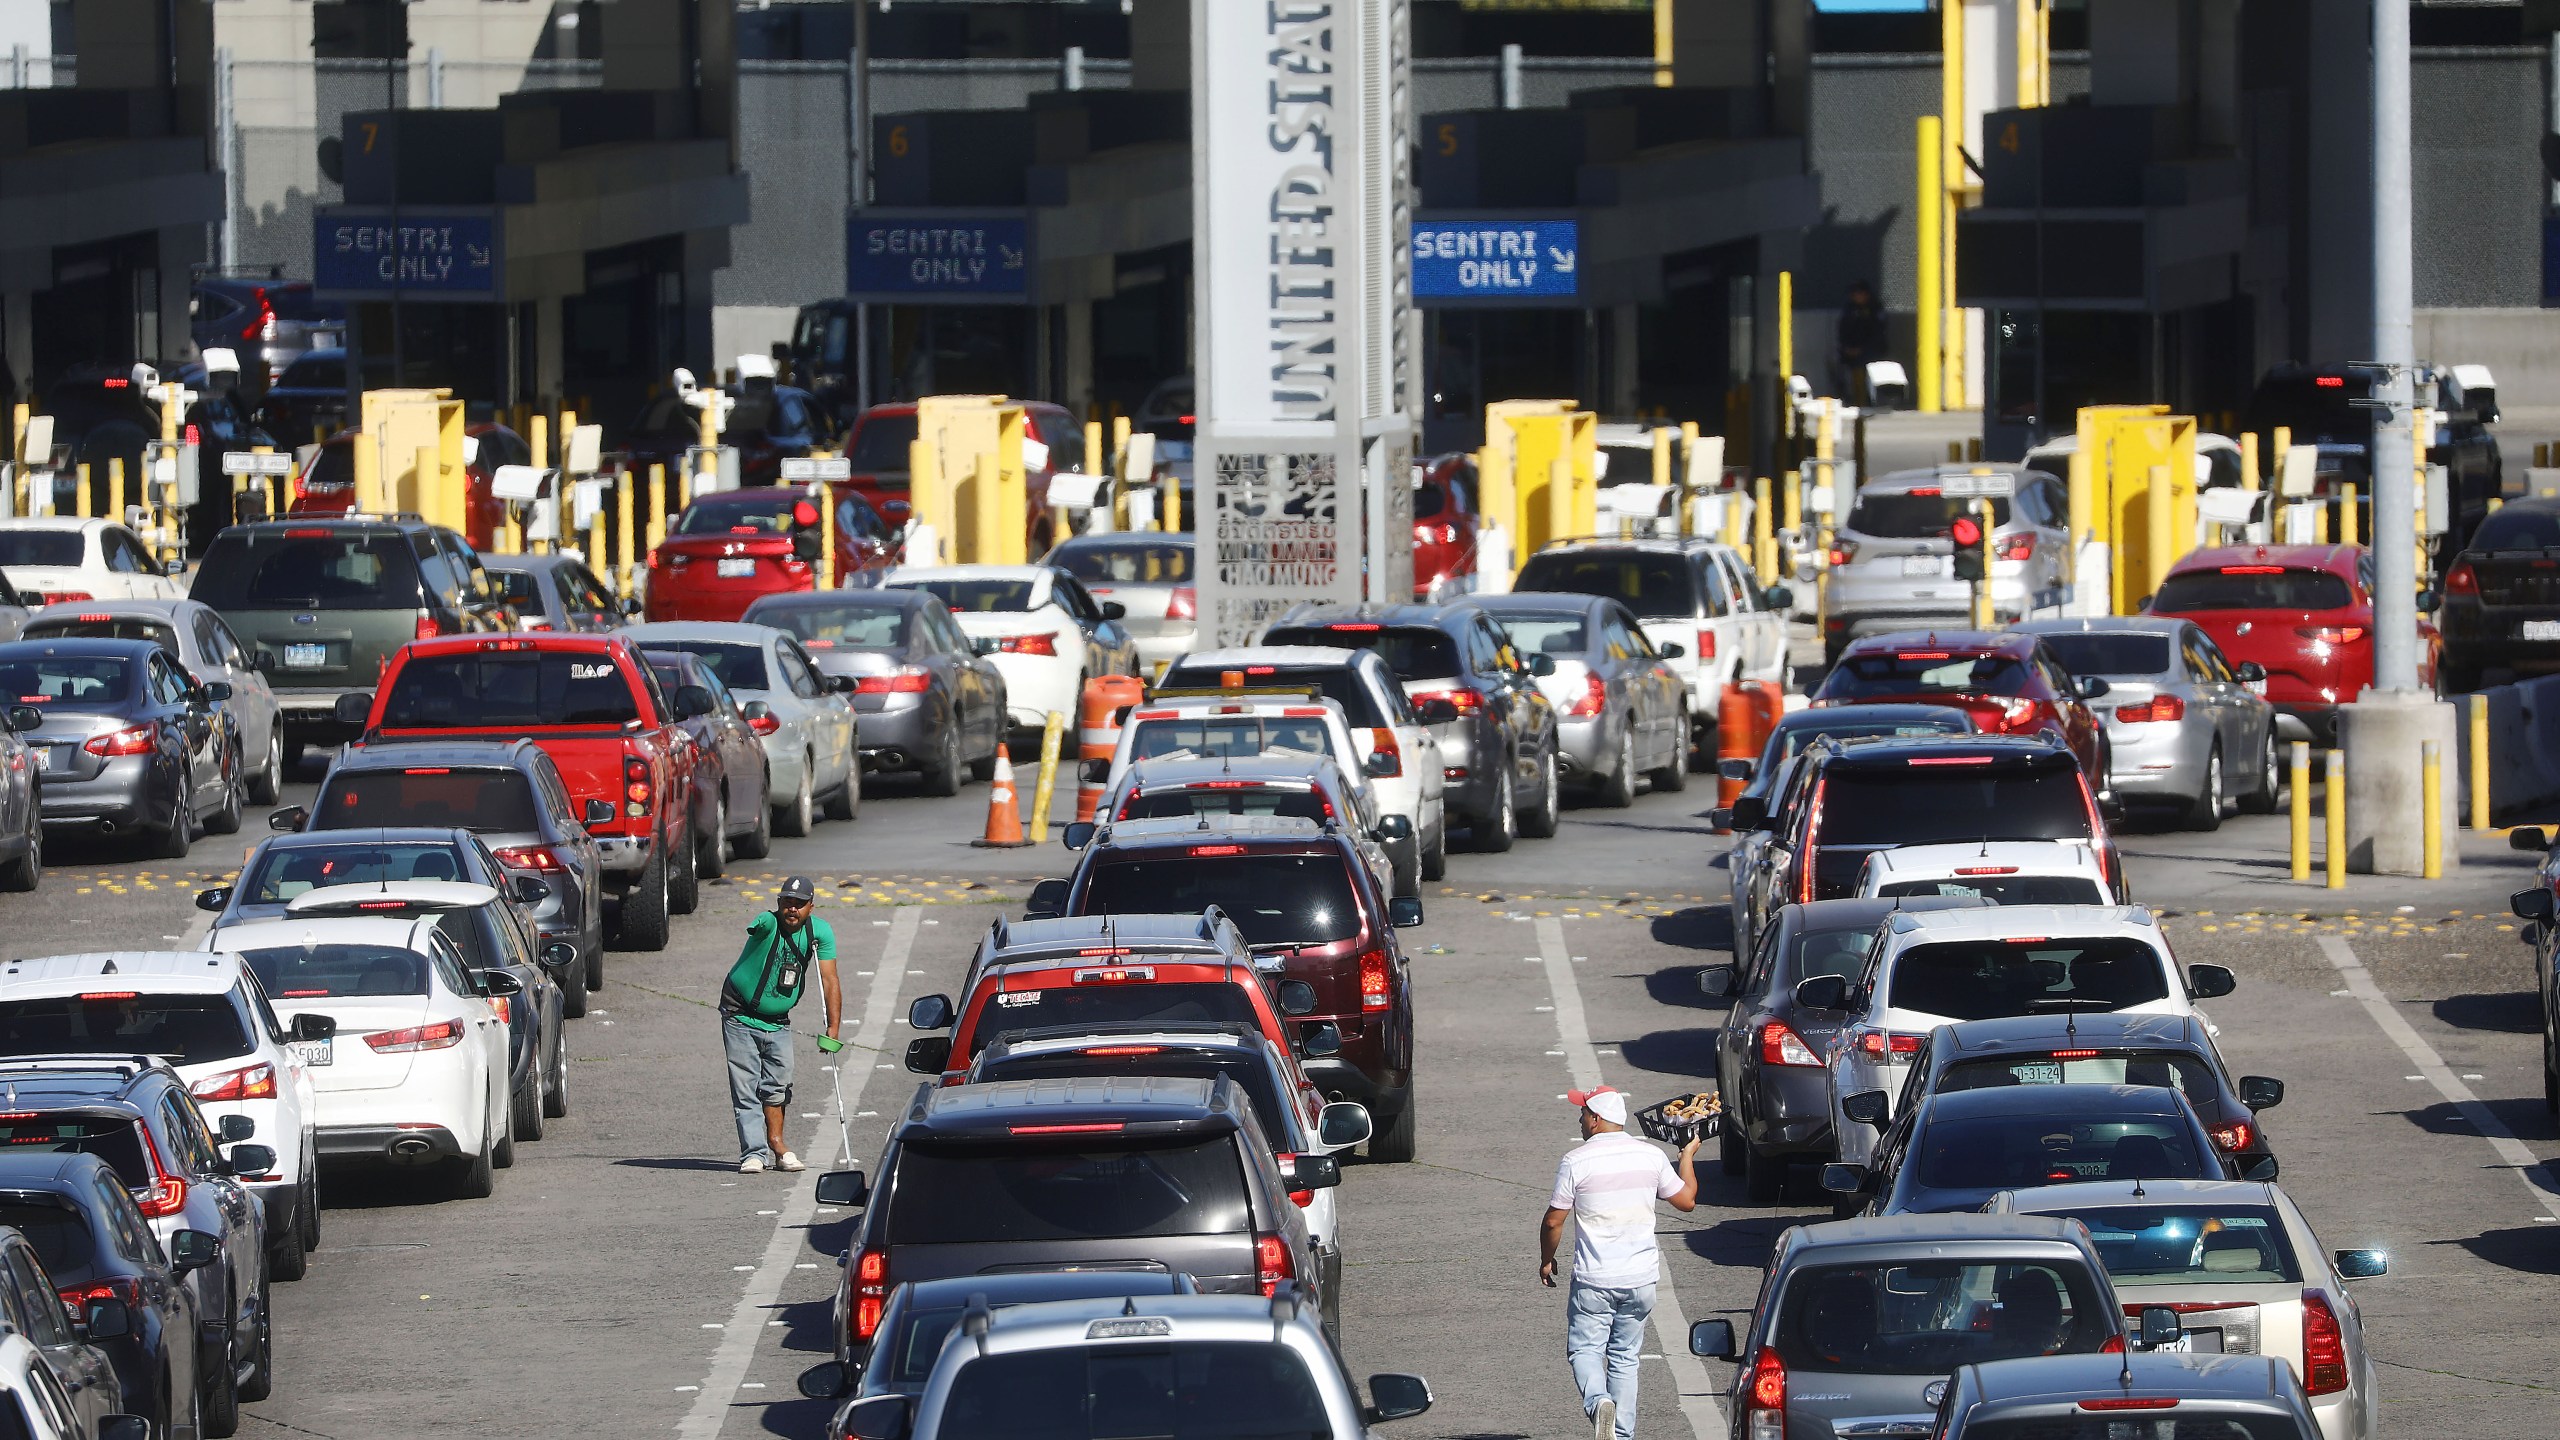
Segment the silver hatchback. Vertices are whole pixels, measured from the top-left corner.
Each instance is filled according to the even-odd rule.
[[[2075,678],[2103,678],[2109,689],[2090,707],[2105,728],[2109,787],[2123,803],[2173,807],[2189,829],[2217,829],[2226,803],[2252,814],[2273,814],[2284,802],[2285,775],[2279,764],[2274,708],[2262,697],[2266,674],[2255,662],[2231,662],[2203,629],[2175,617],[2135,616],[2026,622],[2013,628],[2041,636],[2048,651]]]
[[[2015,467],[1951,465],[1886,474],[1862,485],[1835,531],[1824,638],[1826,661],[1835,661],[1849,642],[1868,635],[1922,628],[1966,628],[1971,616],[1971,582],[1956,579],[1950,527],[1980,499],[1990,506],[1992,556],[1989,575],[1995,625],[2004,625],[2061,601],[2069,499],[2062,482],[2042,472]]]

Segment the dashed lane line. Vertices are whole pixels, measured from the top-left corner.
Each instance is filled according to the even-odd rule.
[[[676,1432],[680,1440],[717,1440],[738,1399],[765,1327],[760,1322],[777,1299],[782,1285],[791,1274],[816,1208],[815,1186],[818,1176],[836,1165],[849,1141],[840,1126],[838,1136],[825,1136],[822,1123],[808,1172],[794,1183],[764,1253],[724,1329],[705,1380]],[[896,909],[887,937],[883,958],[866,987],[857,1029],[840,1055],[877,1051],[887,1032],[921,921],[920,907],[909,905]],[[858,1069],[852,1092],[842,1103],[858,1106],[874,1069]]]

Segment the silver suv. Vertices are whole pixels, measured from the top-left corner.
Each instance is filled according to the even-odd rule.
[[[2015,466],[1947,466],[1890,473],[1862,485],[1835,532],[1824,641],[1826,662],[1835,662],[1850,641],[1869,635],[1909,629],[1969,627],[1971,583],[1956,579],[1950,527],[1981,498],[1991,506],[1992,562],[1989,571],[1995,628],[2060,603],[2068,537],[2068,493],[2062,482],[2047,474]]]

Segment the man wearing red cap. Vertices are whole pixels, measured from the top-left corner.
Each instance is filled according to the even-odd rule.
[[[1695,1137],[1680,1151],[1676,1172],[1655,1147],[1625,1132],[1629,1112],[1624,1094],[1603,1086],[1567,1093],[1576,1110],[1584,1142],[1563,1156],[1540,1231],[1540,1277],[1547,1286],[1554,1287],[1557,1252],[1567,1220],[1575,1222],[1574,1266],[1568,1295],[1567,1356],[1596,1440],[1633,1440],[1642,1336],[1655,1302],[1660,1257],[1654,1234],[1654,1201],[1662,1198],[1684,1213],[1695,1208],[1699,1185],[1694,1169]]]

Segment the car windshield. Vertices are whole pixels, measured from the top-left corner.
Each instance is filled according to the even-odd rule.
[[[1928,1259],[1896,1264],[1810,1266],[1788,1278],[1769,1339],[1791,1371],[1888,1375],[1942,1375],[1962,1365],[2054,1354],[2097,1352],[2115,1334],[2118,1323],[2108,1315],[2108,1295],[2084,1266],[2021,1261]]]
[[[1700,613],[1695,577],[1683,556],[1671,553],[1636,550],[1555,551],[1533,555],[1523,564],[1512,586],[1515,591],[1541,591],[1594,595],[1618,600],[1643,619],[1688,619]]]
[[[1377,651],[1399,678],[1406,680],[1445,679],[1460,674],[1456,641],[1446,633],[1431,627],[1386,627],[1371,623],[1346,623],[1326,625],[1276,626],[1266,631],[1261,643],[1272,645],[1301,645],[1345,649],[1368,649]]]
[[[1002,1036],[1055,1028],[1148,1023],[1175,1025],[1240,1023],[1260,1026],[1251,995],[1240,986],[1227,980],[1195,982],[1142,982],[1102,985],[1077,985],[1070,983],[1032,988],[1010,988],[989,997],[970,1032],[967,1060]]]
[[[77,995],[0,1000],[0,1052],[12,1055],[98,1053],[153,1054],[182,1067],[250,1055],[256,1049],[238,1002],[229,994],[152,994],[113,990],[113,977],[104,977],[95,991]]]
[[[2211,1069],[2204,1059],[2184,1051],[2105,1051],[2083,1048],[2011,1054],[1953,1063],[1935,1081],[1934,1091],[1943,1092],[2037,1084],[2130,1084],[2172,1089],[2197,1101],[2210,1101],[2220,1094]]]
[[[1582,659],[1590,648],[1586,616],[1576,613],[1531,613],[1505,611],[1494,613],[1498,624],[1514,647],[1523,654],[1542,653],[1561,658]]]
[[[428,994],[428,957],[404,948],[361,943],[310,943],[279,947],[249,949],[239,952],[268,995],[280,1001],[336,997],[422,996]]]
[[[1884,882],[1874,893],[1880,897],[1902,898],[1920,896],[1980,897],[1995,905],[2048,904],[2071,905],[2103,905],[2108,899],[2093,880],[2078,876],[2013,874],[2009,875],[1970,875],[1952,878]]]
[[[1256,1057],[1233,1049],[1210,1052],[1146,1045],[1113,1046],[1105,1057],[1079,1051],[1033,1054],[982,1067],[972,1078],[978,1081],[1020,1080],[1126,1074],[1191,1079],[1229,1078],[1247,1094],[1266,1135],[1275,1145],[1287,1145],[1296,1131],[1290,1114],[1286,1112],[1269,1068]]]
[[[1914,696],[2015,696],[2023,690],[2030,673],[2026,666],[2006,655],[1919,649],[1896,652],[1852,654],[1843,658],[1817,692],[1820,698],[1835,701]]]
[[[2134,1207],[2103,1207],[2061,1212],[2086,1224],[2109,1274],[2120,1284],[2145,1285],[2184,1284],[2205,1285],[2300,1284],[2303,1277],[2281,1220],[2271,1206],[2147,1206]]]
[[[2264,566],[2233,566],[2215,570],[2190,571],[2172,575],[2164,581],[2149,608],[2156,614],[2178,614],[2224,610],[2328,610],[2350,606],[2354,597],[2344,577],[2325,571]]]
[[[85,546],[83,535],[77,530],[0,528],[0,568],[37,567],[76,568],[82,566]]]
[[[2473,551],[2539,551],[2560,548],[2560,510],[2509,505],[2488,515],[2480,524],[2466,548]]]
[[[797,491],[778,490],[744,500],[724,498],[716,503],[697,503],[688,507],[679,518],[673,533],[684,535],[782,535],[792,530],[796,509],[806,501]],[[814,525],[818,517],[813,506],[808,520],[802,523]]]
[[[1250,663],[1242,666],[1203,663],[1195,658],[1178,661],[1162,683],[1172,687],[1220,688],[1226,675],[1239,672],[1246,687],[1314,692],[1343,706],[1346,725],[1357,728],[1379,728],[1393,723],[1381,711],[1352,664],[1324,665]]]
[[[953,613],[1018,613],[1030,610],[1034,582],[1027,579],[955,578],[926,580],[903,580],[894,582],[895,588],[920,590],[938,597]]]
[[[1915,945],[1892,959],[1883,999],[1892,1008],[1963,1021],[2072,1011],[2114,1011],[2169,998],[2167,968],[2159,952],[2138,937],[2113,936],[2077,938],[2030,938],[1954,941]]]
[[[1112,1440],[1116,1437],[1158,1437],[1162,1440],[1324,1440],[1337,1432],[1305,1363],[1280,1342],[1239,1340],[1066,1346],[970,1359],[952,1380],[943,1411],[944,1433],[979,1440]]]
[[[2166,673],[2170,667],[2170,637],[2164,634],[2083,632],[2079,633],[2047,633],[2042,636],[2043,644],[2066,671],[2076,676],[2145,676]]]
[[[311,890],[333,885],[416,880],[452,881],[463,878],[456,849],[446,844],[361,844],[295,847],[266,850],[236,892],[239,904],[281,904]]]
[[[37,1203],[0,1203],[0,1225],[20,1231],[34,1248],[49,1277],[59,1284],[88,1279],[96,1252],[94,1238],[82,1213],[68,1206]]]
[[[1932,1118],[1916,1144],[1919,1183],[1934,1190],[1998,1190],[2119,1179],[2221,1179],[2220,1160],[2200,1151],[2179,1118],[2142,1114],[2103,1117],[2084,1112],[2067,1117],[2007,1115]]]
[[[24,627],[20,638],[28,640],[69,638],[135,640],[150,641],[174,658],[180,655],[175,628],[167,622],[144,617],[90,613],[32,620]]]
[[[410,729],[620,726],[641,718],[633,687],[611,655],[592,652],[541,652],[527,649],[414,655],[401,667],[381,707],[383,729]]]
[[[848,458],[852,470],[859,473],[903,472],[908,471],[912,444],[918,437],[918,420],[911,414],[866,414],[858,422]]]
[[[2318,1432],[2304,1432],[2293,1419],[2260,1411],[2218,1411],[2209,1403],[2182,1401],[2172,1417],[2129,1420],[2120,1416],[2067,1414],[1970,1422],[1964,1429],[1965,1440],[2312,1440]]]
[[[1278,750],[1308,755],[1331,754],[1331,729],[1321,717],[1249,716],[1182,718],[1139,720],[1128,752],[1133,762],[1154,759],[1178,753],[1209,758],[1256,756]],[[1333,758],[1347,763],[1352,758],[1338,755]]]
[[[513,769],[428,766],[394,770],[340,770],[331,775],[315,809],[314,829],[392,826],[450,826],[495,833],[532,832],[541,827],[530,778]]]
[[[756,644],[653,638],[644,642],[647,648],[682,651],[693,655],[715,674],[725,687],[733,691],[765,691],[771,689],[763,646]]]
[[[1133,539],[1116,541],[1079,541],[1060,548],[1048,562],[1091,584],[1186,584],[1192,582],[1192,546],[1161,541]]]
[[[1141,788],[1124,802],[1114,818],[1121,820],[1207,816],[1276,816],[1320,822],[1331,817],[1331,807],[1323,795],[1308,787],[1285,787],[1250,781],[1192,783],[1165,789]]]
[[[897,1160],[886,1231],[889,1244],[1050,1242],[1131,1237],[1214,1234],[1251,1231],[1252,1214],[1239,1152],[1231,1135],[1203,1139],[1133,1140],[1104,1144],[1024,1145],[995,1150],[975,1145],[945,1149],[927,1140],[903,1143]]]
[[[793,604],[757,608],[749,622],[764,624],[790,632],[812,650],[837,649],[902,650],[909,609],[895,604],[849,602],[841,605]]]
[[[423,596],[415,557],[405,537],[386,533],[351,533],[323,527],[281,529],[242,528],[223,531],[207,551],[191,586],[190,597],[224,611],[271,609],[418,609]]]
[[[1250,945],[1322,945],[1346,940],[1360,934],[1362,918],[1343,854],[1330,848],[1313,854],[1202,854],[1198,852],[1241,847],[1193,846],[1190,854],[1125,854],[1100,856],[1089,874],[1080,914],[1196,913],[1214,904],[1235,920]]]
[[[37,1115],[0,1120],[0,1153],[48,1152],[97,1155],[114,1170],[119,1180],[130,1189],[153,1185],[155,1174],[134,1121],[120,1116],[100,1115]]]
[[[1799,753],[1815,739],[1826,737],[1845,739],[1891,737],[1970,732],[1971,724],[1959,715],[1942,720],[1905,720],[1882,722],[1857,718],[1854,711],[1808,712],[1820,717],[1808,723],[1782,726],[1773,737],[1775,751],[1763,761],[1763,773],[1774,772],[1775,767]]]
[[[2008,496],[1977,497],[1969,495],[1949,495],[1931,486],[1902,492],[1861,491],[1841,528],[1865,536],[1893,539],[1934,539],[1946,537],[1956,517],[1972,514],[1977,498],[1987,498],[1995,530],[2010,523],[2010,500]]]
[[[2075,767],[2006,764],[1885,771],[1855,770],[1835,763],[1822,778],[1820,828],[1815,840],[1821,845],[1916,845],[1974,840],[2091,839],[2092,817]]]
[[[12,703],[41,706],[56,705],[70,707],[115,705],[131,697],[140,667],[123,656],[42,655],[24,651],[0,656],[0,696]]]

